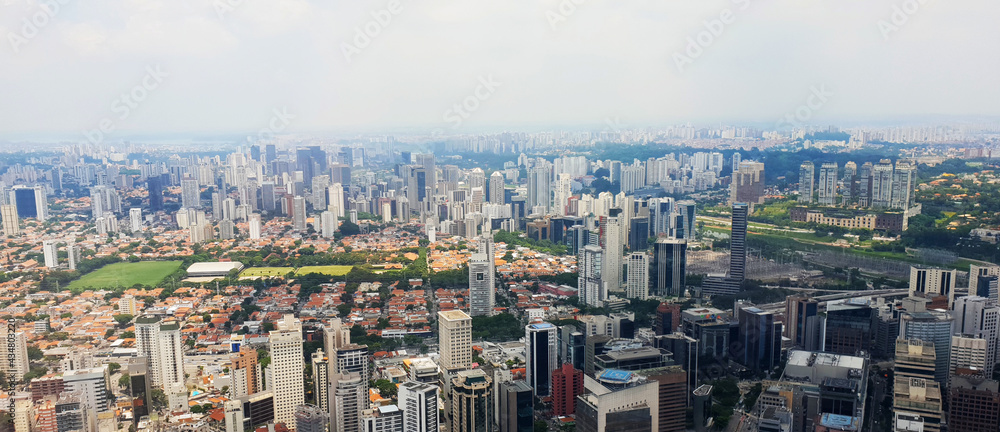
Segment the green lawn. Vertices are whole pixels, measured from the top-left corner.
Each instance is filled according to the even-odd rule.
[[[295,269],[291,267],[252,267],[244,270],[240,275],[240,277],[281,277],[286,275],[290,272],[293,272]]]
[[[332,265],[328,266],[307,266],[299,268],[296,272],[296,274],[301,275],[312,273],[316,273],[334,276],[340,276],[348,274],[353,267],[354,266],[346,265]]]
[[[68,288],[72,290],[81,290],[87,288],[101,289],[106,288],[115,288],[120,286],[129,287],[138,284],[154,287],[181,266],[182,261],[147,261],[134,263],[116,263],[108,265],[85,275],[69,284]]]

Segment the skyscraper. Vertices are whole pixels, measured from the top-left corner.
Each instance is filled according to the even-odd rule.
[[[451,418],[452,432],[490,432],[494,408],[492,401],[492,379],[479,369],[461,371],[452,379]]]
[[[401,384],[398,388],[398,395],[399,407],[404,411],[404,430],[408,432],[439,432],[438,410],[439,388],[436,384],[423,383],[414,381],[408,381]]]
[[[447,311],[438,311],[438,318],[440,354],[440,361],[442,369],[450,371],[470,368],[472,363],[472,347],[471,343],[472,323],[471,317],[460,310],[451,310]]]
[[[818,344],[819,332],[818,301],[810,297],[797,296],[786,297],[785,321],[786,319],[785,334],[791,341],[794,346],[797,346],[809,351],[817,351],[821,348]]]
[[[739,328],[739,343],[732,344],[737,348],[737,352],[732,353],[738,362],[752,370],[768,371],[777,366],[780,361],[782,324],[776,320],[774,314],[752,306],[737,303],[735,307]]]
[[[603,253],[602,248],[594,245],[587,245],[581,249],[578,261],[578,291],[580,301],[585,304],[601,308],[606,297],[606,290],[602,279]]]
[[[58,243],[54,240],[43,240],[43,254],[45,266],[50,269],[55,269],[58,265]]]
[[[828,162],[821,165],[818,189],[819,203],[823,205],[832,205],[836,204],[836,194],[839,168],[837,162]]]
[[[746,243],[748,223],[749,209],[748,204],[741,202],[733,203],[732,210],[731,224],[732,228],[730,243],[730,259],[729,278],[742,283],[745,278],[746,258],[747,254]]]
[[[257,359],[258,355],[256,350],[248,347],[241,347],[240,352],[231,356],[230,365],[231,382],[229,398],[233,399],[257,393],[263,389],[262,383],[260,366]]]
[[[601,279],[605,289],[609,292],[619,290],[621,286],[622,274],[623,242],[623,233],[625,229],[621,217],[615,216],[605,218],[607,219],[604,237],[603,263]]]
[[[516,381],[509,383],[503,383],[498,395],[500,408],[498,413],[500,429],[501,432],[530,432],[534,431],[533,401],[532,388],[523,381]]]
[[[337,373],[330,376],[333,381],[331,388],[332,397],[331,404],[331,430],[337,432],[359,432],[361,425],[361,412],[367,408],[368,396],[367,392],[368,384],[358,373],[349,373],[345,374]],[[279,421],[276,413],[275,421]]]
[[[185,177],[181,182],[182,195],[181,196],[181,206],[184,208],[201,208],[200,195],[200,187],[197,179],[190,177]]]
[[[8,331],[5,338],[6,342],[0,345],[0,351],[3,355],[3,361],[0,361],[0,368],[6,377],[15,377],[19,381],[23,380],[23,376],[29,372],[29,364],[26,337],[23,332],[12,331],[8,326]]]
[[[131,208],[129,212],[131,228],[133,232],[139,232],[143,230],[142,212],[141,208]]]
[[[0,219],[2,219],[3,235],[10,236],[16,236],[20,234],[19,221],[19,217],[17,211],[17,207],[14,205],[0,205]]]
[[[926,298],[931,299],[942,296],[947,298],[947,303],[948,309],[953,304],[954,298],[955,278],[955,270],[921,267],[911,266],[909,290],[911,296]]]
[[[953,311],[954,315],[954,325],[953,334],[967,335],[984,339],[987,344],[987,355],[984,375],[988,377],[992,375],[998,359],[998,338],[1000,338],[1000,307],[989,299],[977,296],[956,297]]]
[[[733,172],[733,177],[730,196],[730,202],[734,203],[747,203],[756,204],[763,203],[764,195],[764,184],[765,180],[763,163],[750,161],[744,161],[739,164],[739,169]]]
[[[570,364],[566,363],[559,368],[554,370],[552,374],[552,382],[553,386],[552,401],[553,413],[557,416],[567,416],[575,414],[576,396],[584,393],[584,375],[582,370],[576,369]]]
[[[183,362],[183,346],[180,335],[180,324],[173,319],[163,320],[158,316],[146,315],[137,318],[135,324],[136,343],[138,354],[148,359],[152,378],[151,382],[154,387],[162,389],[166,393],[171,393],[175,385],[179,384],[183,386],[184,379]]]
[[[552,189],[551,185],[552,179],[552,166],[547,164],[542,164],[532,168],[528,174],[527,207],[526,212],[530,214],[540,213],[541,214],[548,214],[551,206],[551,195]]]
[[[554,196],[554,213],[563,216],[567,214],[567,207],[569,199],[572,194],[572,179],[570,175],[566,173],[559,173],[556,182]]]
[[[647,299],[649,294],[649,256],[644,252],[633,252],[628,255],[627,262],[626,294],[630,298],[637,298],[643,300]]]
[[[927,311],[909,312],[901,314],[900,331],[900,337],[908,340],[917,339],[934,344],[936,356],[935,361],[935,380],[943,386],[947,385],[950,361],[950,351],[953,321],[949,312]]]
[[[661,237],[655,241],[651,278],[652,283],[651,290],[653,295],[664,297],[674,297],[683,296],[686,282],[686,240]]]
[[[294,414],[295,420],[295,432],[326,432],[326,427],[329,422],[329,416],[327,412],[314,405],[305,404],[297,407]]]
[[[269,366],[272,386],[269,390],[274,392],[274,417],[276,423],[294,424],[296,407],[304,404],[304,359],[302,329],[299,320],[290,314],[286,314],[283,318],[277,322],[276,330],[272,330],[269,335],[271,362]]]
[[[489,178],[489,194],[488,199],[491,203],[498,204],[505,204],[504,184],[505,180],[502,171],[494,171]]]
[[[299,231],[306,231],[306,221],[307,217],[306,210],[306,203],[304,198],[300,196],[296,196],[293,198],[292,221],[292,228]]]
[[[538,397],[545,397],[551,395],[551,380],[552,372],[557,368],[556,347],[556,326],[545,322],[526,325],[526,341],[525,345],[526,359],[526,379],[531,388],[534,395]]]
[[[995,302],[999,301],[997,294],[997,288],[995,284],[995,279],[989,281],[985,284],[979,282],[981,279],[987,277],[1000,277],[1000,265],[970,265],[969,280],[969,295],[977,295],[983,297],[989,298]],[[993,282],[992,287],[989,282]]]
[[[162,192],[163,186],[161,177],[157,176],[152,176],[147,178],[146,182],[148,195],[149,207],[151,212],[163,211],[163,194]]]
[[[495,264],[493,239],[485,235],[479,238],[477,251],[473,253],[468,262],[469,268],[469,286],[470,316],[492,316],[495,299]]]
[[[824,340],[824,352],[852,355],[858,355],[862,352],[871,352],[871,341],[873,336],[872,327],[874,310],[870,307],[865,299],[849,299],[841,301],[831,301],[827,305]]]
[[[799,180],[799,194],[798,201],[804,203],[811,203],[814,195],[815,165],[810,161],[805,161],[800,165]]]

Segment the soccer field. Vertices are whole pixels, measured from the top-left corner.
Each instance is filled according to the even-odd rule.
[[[308,266],[299,268],[296,274],[301,275],[312,273],[316,273],[334,276],[346,275],[354,267],[349,265],[332,265],[330,266]]]
[[[274,277],[282,277],[295,270],[291,267],[252,267],[244,270],[240,275],[241,278]]]
[[[68,288],[72,290],[113,288],[121,286],[128,287],[138,284],[155,287],[166,277],[181,267],[182,261],[146,261],[133,263],[115,263],[103,267],[85,275],[69,284]]]

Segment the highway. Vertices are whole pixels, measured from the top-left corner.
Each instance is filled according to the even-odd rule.
[[[819,301],[821,307],[830,301],[852,298],[872,298],[904,296],[908,293],[908,289],[884,289],[882,290],[852,291],[815,297],[812,297]],[[777,311],[784,310],[785,306],[784,302],[756,305],[757,308],[767,311]]]

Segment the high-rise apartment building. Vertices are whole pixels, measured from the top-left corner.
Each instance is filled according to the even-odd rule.
[[[276,329],[271,331],[269,335],[271,362],[269,366],[270,374],[269,390],[274,393],[274,414],[275,422],[288,424],[294,424],[296,407],[304,404],[304,377],[305,361],[304,357],[302,329],[300,321],[291,314],[287,314],[277,322]]]
[[[293,207],[292,210],[292,228],[298,231],[302,231],[306,230],[307,217],[306,208],[306,200],[301,196],[295,196],[292,200]]]
[[[818,203],[824,205],[836,205],[836,197],[839,168],[837,162],[828,162],[822,164],[820,170],[818,189]]]
[[[129,211],[131,231],[135,232],[139,232],[143,230],[142,212],[141,208],[131,208]]]
[[[368,408],[368,384],[358,372],[343,374],[337,373],[330,375],[333,382],[331,389],[331,414],[330,419],[331,431],[338,432],[359,432],[361,425],[361,413]]]
[[[494,171],[489,178],[489,191],[488,198],[489,202],[496,204],[505,204],[504,187],[504,177],[502,171]]]
[[[329,376],[330,372],[329,363],[329,357],[320,349],[312,354],[311,361],[313,373],[314,391],[315,402],[318,407],[325,412],[329,412]]]
[[[799,174],[799,194],[798,201],[802,203],[811,203],[813,200],[815,184],[815,167],[814,163],[810,161],[806,161],[801,164]]]
[[[628,255],[626,265],[627,270],[626,279],[626,293],[629,298],[635,298],[643,300],[647,299],[649,295],[649,255],[643,251],[641,252],[633,252]]]
[[[552,400],[553,413],[557,416],[568,416],[575,414],[576,396],[583,394],[584,390],[584,375],[582,370],[576,369],[569,363],[565,363],[559,368],[555,369],[552,373],[552,383],[553,387]]]
[[[493,239],[486,235],[479,238],[478,243],[478,249],[469,259],[469,286],[470,316],[488,316],[492,315],[495,302],[495,280],[496,276]]]
[[[47,268],[52,269],[56,268],[58,265],[58,243],[54,240],[43,240],[43,253],[44,263]]]
[[[532,323],[526,326],[526,341],[525,345],[526,359],[526,379],[532,390],[534,396],[545,397],[551,395],[552,385],[551,381],[552,373],[557,368],[556,343],[556,338],[557,327],[549,323]]]
[[[197,179],[190,177],[186,177],[181,180],[181,207],[189,209],[194,208],[201,208],[200,191],[200,186]]]
[[[19,221],[19,216],[17,212],[17,207],[14,205],[0,205],[0,219],[2,219],[3,235],[10,236],[16,236],[20,234]]]
[[[257,359],[258,355],[256,350],[248,347],[241,347],[240,351],[230,357],[230,366],[231,381],[229,398],[234,399],[256,393],[263,389],[260,366]]]
[[[3,361],[0,361],[0,369],[6,377],[15,376],[19,382],[22,380],[24,375],[28,373],[30,368],[27,350],[27,345],[25,332],[12,331],[8,327],[8,331],[5,338],[6,342],[0,345],[0,351],[3,355]]]
[[[401,384],[398,388],[398,396],[399,406],[404,412],[403,416],[404,430],[408,432],[439,432],[438,406],[439,394],[440,389],[437,385],[412,381],[408,381]]]
[[[551,201],[553,169],[551,165],[545,164],[541,164],[530,169],[528,173],[527,206],[526,213],[531,214],[549,214],[551,206]]]
[[[580,251],[578,262],[578,289],[580,301],[585,304],[597,307],[603,306],[607,293],[606,288],[603,282],[603,249],[595,245],[586,245]]]
[[[732,177],[730,200],[731,203],[743,203],[758,204],[763,203],[764,195],[764,185],[765,179],[763,163],[751,161],[742,161],[739,166],[738,170],[734,170]]]
[[[604,233],[603,253],[602,255],[604,262],[602,268],[601,280],[603,285],[607,292],[617,291],[621,288],[622,274],[623,244],[623,235],[625,228],[620,217],[615,216],[606,218],[606,225]]]
[[[305,404],[297,407],[294,414],[295,422],[295,432],[326,432],[329,421],[329,414],[319,407],[314,405]]]
[[[440,364],[443,369],[450,371],[468,369],[472,364],[472,320],[470,316],[459,310],[452,310],[448,311],[438,311],[438,318],[440,354]]]
[[[168,394],[176,391],[178,385],[183,386],[184,381],[183,358],[183,346],[180,333],[180,324],[174,319],[161,320],[160,316],[147,315],[136,318],[135,325],[136,343],[138,350],[138,354],[148,359],[152,378],[151,382],[154,387],[161,389]]]

